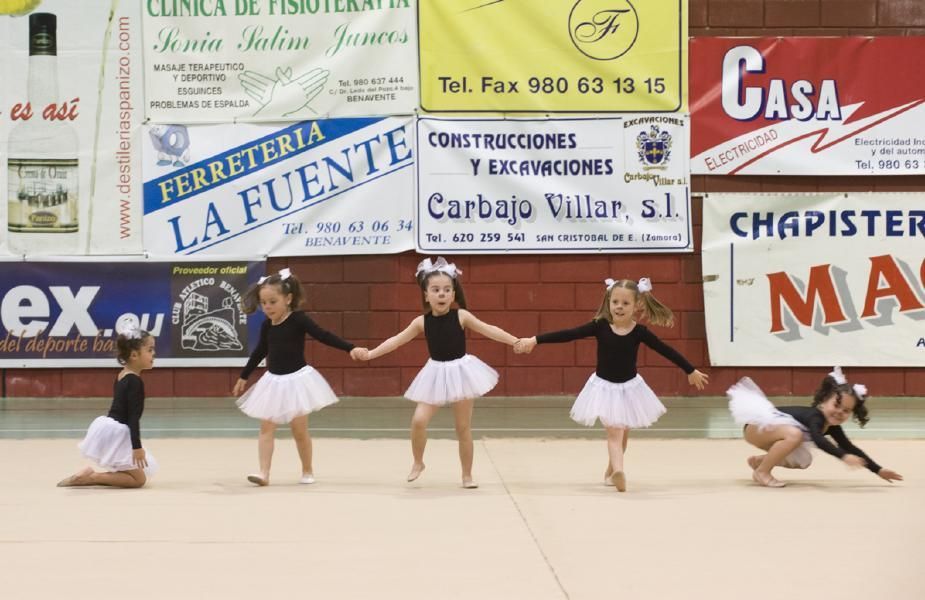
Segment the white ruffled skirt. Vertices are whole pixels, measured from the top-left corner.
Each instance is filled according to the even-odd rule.
[[[449,361],[437,361],[430,358],[410,385],[404,396],[410,400],[440,406],[471,398],[483,396],[497,385],[499,375],[495,370],[476,357],[468,354],[461,358]]]
[[[307,365],[298,371],[288,374],[280,375],[267,372],[237,400],[236,404],[245,414],[253,418],[280,424],[287,424],[297,417],[311,413],[338,402],[338,398],[326,380],[312,367]]]
[[[812,462],[811,449],[815,447],[806,427],[789,414],[779,411],[767,398],[759,387],[748,377],[744,377],[726,391],[729,398],[729,409],[734,421],[739,425],[743,426],[750,425],[757,426],[760,431],[773,426],[784,425],[798,427],[803,433],[803,443],[787,456],[780,465],[789,468],[807,468]]]
[[[84,439],[77,445],[84,456],[110,472],[127,471],[137,469],[132,458],[132,447],[129,427],[107,416],[99,416],[90,425]],[[146,477],[150,477],[155,474],[158,469],[157,461],[151,453],[146,450],[145,454],[148,465],[144,470]]]
[[[662,415],[667,412],[665,407],[640,375],[626,382],[616,383],[605,380],[593,373],[577,397],[570,411],[571,418],[580,424],[590,427],[599,419],[605,427],[643,428],[651,425]]]

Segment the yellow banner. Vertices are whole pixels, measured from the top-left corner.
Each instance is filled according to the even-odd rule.
[[[687,0],[419,0],[421,103],[425,111],[504,112],[685,112],[687,108]]]

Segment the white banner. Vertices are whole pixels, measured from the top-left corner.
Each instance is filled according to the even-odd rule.
[[[155,0],[144,2],[146,116],[153,122],[170,123],[295,120],[334,116],[411,114],[418,105],[417,41],[414,3],[409,0],[354,1],[232,0],[186,3]]]
[[[155,256],[188,255],[314,255],[396,253],[413,248],[412,232],[414,152],[410,117],[400,118],[365,118],[306,121],[290,125],[156,125],[146,127],[143,162],[144,174],[144,227],[146,251]]]
[[[142,116],[141,15],[139,3],[102,0],[44,0],[31,13],[12,16],[0,14],[0,153],[0,255],[41,255],[136,254],[141,252],[139,134]]]
[[[670,115],[632,116],[591,119],[419,119],[417,134],[419,151],[416,248],[423,253],[455,252],[486,253],[688,252],[692,249],[689,191],[688,117]]]
[[[712,194],[704,199],[703,236],[703,272],[707,333],[712,364],[724,366],[924,366],[925,358],[925,194],[836,194],[780,195]]]

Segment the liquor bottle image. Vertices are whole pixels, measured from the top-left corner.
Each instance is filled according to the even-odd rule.
[[[42,254],[73,254],[78,248],[79,187],[78,182],[78,139],[75,129],[66,121],[43,118],[43,111],[51,104],[59,105],[57,70],[57,40],[56,15],[49,13],[32,13],[29,18],[29,54],[28,99],[32,114],[31,118],[19,121],[11,130],[8,140],[8,238],[10,251],[27,255]]]

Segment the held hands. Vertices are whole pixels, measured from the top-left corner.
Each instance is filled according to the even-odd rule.
[[[536,338],[535,336],[530,338],[521,338],[516,341],[513,346],[515,354],[529,354],[534,349],[537,344]]]
[[[842,457],[842,461],[852,468],[864,467],[866,465],[866,461],[862,458],[858,456],[851,454],[847,454]]]
[[[370,360],[369,355],[369,351],[367,348],[355,347],[350,352],[351,358],[355,361],[366,361]]]
[[[896,472],[886,468],[881,468],[878,473],[878,476],[887,481],[892,483],[892,481],[902,481],[903,477]]]
[[[239,378],[235,384],[232,391],[232,395],[238,396],[242,394],[247,384],[247,380]]]
[[[695,370],[687,376],[688,382],[699,390],[702,390],[709,381],[709,377],[707,374],[703,373],[698,370]]]
[[[144,448],[140,448],[132,450],[132,457],[133,463],[137,468],[142,469],[146,468],[148,465],[146,458],[146,454]]]

